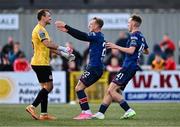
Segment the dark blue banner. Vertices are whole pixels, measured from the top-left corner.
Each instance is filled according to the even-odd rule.
[[[170,101],[174,101],[172,100],[176,101],[180,101],[180,92],[125,92],[125,99],[127,100],[134,101],[138,100],[136,101],[145,101],[149,100],[160,101],[167,101],[165,100]]]

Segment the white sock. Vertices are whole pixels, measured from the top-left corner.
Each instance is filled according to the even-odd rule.
[[[49,113],[41,113],[41,115],[47,115]]]
[[[133,111],[131,108],[130,109],[129,108],[127,112],[129,112]]]
[[[105,115],[103,113],[99,112],[96,114]]]
[[[91,110],[85,110],[87,111],[83,111],[88,114],[92,114]]]
[[[29,105],[33,108],[35,108],[35,106],[31,105]]]

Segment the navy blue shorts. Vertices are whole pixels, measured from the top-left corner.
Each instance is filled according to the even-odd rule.
[[[85,86],[89,87],[90,86],[100,79],[103,73],[103,69],[102,68],[94,67],[87,67],[82,75],[81,74],[80,80]]]
[[[126,68],[122,68],[116,76],[112,81],[113,82],[120,86],[120,89],[123,90],[124,90],[129,81],[133,78],[136,73],[136,70],[131,70]]]

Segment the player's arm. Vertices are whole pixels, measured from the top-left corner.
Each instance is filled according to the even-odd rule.
[[[55,51],[58,47],[58,45],[53,42],[52,42],[47,39],[45,39],[41,41],[45,46],[51,49],[55,49]]]
[[[52,49],[50,49],[51,52],[57,54],[57,55],[61,55],[61,54],[58,50]]]
[[[44,40],[42,41],[45,46],[49,48],[54,50],[63,51],[63,52],[71,54],[72,53],[72,49],[68,48],[70,47],[65,47],[58,45],[53,42],[46,39],[47,40]]]
[[[145,46],[144,47],[143,54],[149,55],[147,54],[149,54],[149,48],[146,42],[146,40],[147,39],[143,38]]]
[[[89,42],[93,41],[96,37],[95,32],[93,36],[93,32],[92,34],[88,34],[84,32],[78,30],[67,25],[65,25],[65,27],[68,31],[66,32],[75,38],[83,41],[89,41]]]
[[[86,33],[71,27],[63,22],[61,21],[56,21],[56,23],[55,23],[57,28],[61,31],[64,32],[66,32],[75,38],[83,41],[87,41],[90,42],[94,40],[95,38],[96,40],[96,36],[90,35]]]
[[[47,36],[45,32],[46,31],[40,30],[38,32],[38,37],[43,44],[48,48],[57,50],[69,53],[70,51],[71,50],[67,47],[65,47],[58,45],[51,41],[49,41]]]
[[[136,36],[132,36],[130,42],[130,46],[128,48],[119,46],[112,43],[108,43],[107,46],[107,47],[110,46],[110,48],[115,48],[121,51],[122,52],[129,54],[133,54],[134,53],[137,46],[137,42],[138,38]]]
[[[56,54],[64,57],[68,60],[71,61],[75,60],[75,55],[73,54],[69,54],[58,50],[52,49],[50,49],[50,51]]]
[[[119,51],[130,54],[133,54],[136,48],[135,46],[131,46],[128,48],[122,47],[115,44],[111,42],[107,42],[109,43],[106,43],[106,47],[108,48],[121,50]]]

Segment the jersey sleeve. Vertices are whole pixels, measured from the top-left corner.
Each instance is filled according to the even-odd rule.
[[[130,43],[130,47],[137,47],[138,43],[136,42],[138,42],[138,38],[135,36],[131,36],[130,40],[131,38]]]
[[[80,40],[85,41],[93,42],[95,38],[96,39],[97,38],[96,33],[93,32],[87,33],[81,31],[71,27],[67,25],[65,25],[65,28],[69,31],[67,33],[74,37],[75,38]]]
[[[36,34],[38,34],[38,38],[39,38],[41,42],[47,39],[48,39],[47,34],[46,36],[45,30],[40,29],[39,31],[38,29],[38,33]]]
[[[142,41],[144,45],[144,49],[148,49],[149,48],[146,42],[146,39],[143,37],[141,37],[141,41]]]

